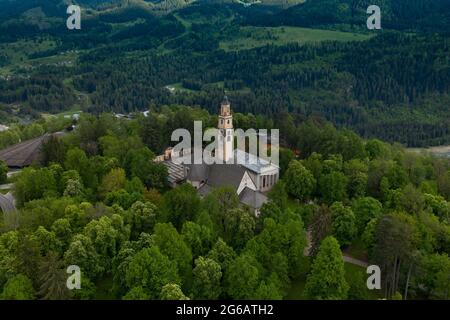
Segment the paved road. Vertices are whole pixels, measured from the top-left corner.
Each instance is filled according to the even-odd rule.
[[[344,262],[350,263],[352,264],[366,268],[367,268],[368,264],[369,266],[368,262],[354,258],[348,255],[343,253],[343,258]],[[307,245],[304,250],[304,254],[305,256],[309,256],[309,252],[311,247],[311,232],[309,229],[307,232]]]
[[[23,170],[19,169],[17,170],[12,170],[7,172],[7,177],[9,178],[14,176],[18,174]]]
[[[351,257],[347,255],[343,254],[343,260],[346,262],[356,265],[366,268],[367,268],[369,264],[367,262]]]

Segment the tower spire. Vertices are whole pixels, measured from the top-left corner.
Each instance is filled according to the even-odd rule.
[[[228,104],[229,105],[230,104],[228,98],[226,94],[225,93],[222,101],[222,104]]]
[[[228,162],[233,155],[234,134],[232,116],[230,103],[226,94],[220,106],[219,119],[218,123],[219,135],[218,139],[219,145],[218,147],[219,155],[224,162]]]

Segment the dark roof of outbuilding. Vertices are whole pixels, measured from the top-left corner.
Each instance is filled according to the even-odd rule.
[[[24,141],[6,148],[0,151],[0,159],[6,163],[8,167],[13,168],[22,168],[30,165],[34,162],[40,159],[43,144],[46,143],[51,136],[60,136],[64,134],[63,132],[58,132],[51,134],[46,134],[42,136],[32,139]]]
[[[208,195],[212,190],[212,188],[207,184],[202,185],[198,190],[198,194],[199,192],[200,196],[204,197]]]
[[[0,160],[2,160],[6,163],[8,167],[19,168],[25,167],[30,165],[36,160],[38,160],[41,154],[41,150],[42,146],[49,136],[45,135],[40,137],[25,141],[15,145],[9,147],[0,151]]]
[[[255,191],[247,187],[240,193],[239,197],[240,201],[240,202],[245,204],[252,208],[257,209],[261,208],[268,200],[268,198],[263,194],[261,192]]]

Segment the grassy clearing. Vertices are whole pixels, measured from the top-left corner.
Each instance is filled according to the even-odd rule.
[[[285,298],[283,299],[288,300],[305,300],[305,298],[303,295],[305,285],[306,281],[306,277],[301,277],[301,278],[293,280],[291,284],[291,288],[289,289],[287,294]]]
[[[346,262],[345,265],[345,276],[346,280],[349,285],[355,281],[354,279],[356,278],[358,273],[360,273],[361,274],[363,279],[366,280],[368,276],[368,275],[365,268],[360,266],[354,265]],[[371,300],[377,300],[381,298],[382,298],[380,290],[371,290],[367,289],[368,297]]]
[[[73,50],[54,55],[37,58],[32,58],[33,54],[39,53],[54,49],[58,46],[55,41],[46,39],[35,39],[33,40],[20,40],[13,43],[0,44],[0,52],[4,61],[0,65],[0,76],[17,75],[17,74],[28,75],[35,68],[44,65],[63,66],[70,67],[75,65],[79,53]]]
[[[306,275],[293,280],[285,298],[285,300],[305,300],[304,291],[305,286],[306,282]],[[350,284],[356,280],[353,280],[357,277],[357,273],[362,274],[363,280],[367,278],[366,270],[362,267],[348,263],[344,263],[345,271],[345,277],[348,284]],[[376,290],[368,290],[368,296],[370,300],[376,300],[381,298],[381,293]],[[308,261],[310,260],[308,257]]]
[[[166,86],[166,90],[167,88],[170,92],[175,93],[182,92],[187,93],[191,93],[196,91],[183,87],[183,86],[181,82],[178,83],[174,83]]]
[[[8,56],[9,62],[13,64],[15,63],[19,63],[27,59],[29,55],[40,52],[56,48],[56,44],[54,41],[45,39],[34,39],[32,40],[20,40],[16,42],[10,43],[5,43],[0,45],[0,51]]]
[[[368,255],[364,245],[361,239],[355,239],[349,247],[344,250],[348,255],[352,257],[360,260],[367,261],[368,257]]]
[[[65,117],[72,118],[72,116],[76,114],[80,115],[84,112],[80,110],[75,108],[71,110],[69,110],[55,114],[45,113],[41,113],[41,115],[44,119],[48,120],[58,118],[63,118]]]
[[[306,43],[328,41],[341,41],[345,42],[350,41],[362,41],[367,40],[372,36],[363,34],[347,32],[305,28],[295,27],[259,27],[247,26],[240,28],[240,32],[233,38],[224,40],[220,44],[220,48],[226,51],[231,51],[244,50],[267,45],[285,45],[289,43],[298,43],[302,44]]]
[[[287,202],[287,206],[290,210],[294,211],[296,209],[300,206],[300,202],[297,202],[299,201],[291,197],[289,197]]]

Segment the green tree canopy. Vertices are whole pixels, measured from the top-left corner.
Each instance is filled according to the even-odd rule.
[[[3,288],[3,292],[1,294],[1,298],[5,300],[32,300],[35,298],[36,294],[31,281],[27,276],[20,274],[9,279],[6,283]]]
[[[340,202],[336,202],[329,208],[331,209],[332,227],[332,232],[335,237],[339,242],[341,246],[345,246],[349,245],[352,241],[356,234],[355,216],[351,208],[345,206]]]
[[[140,287],[148,291],[151,299],[159,299],[162,288],[165,284],[170,283],[180,284],[180,279],[178,275],[176,265],[166,256],[162,254],[157,246],[143,249],[134,255],[129,264],[125,274],[126,283],[129,288]]]
[[[226,290],[229,296],[233,299],[251,299],[255,297],[255,293],[260,283],[260,276],[259,271],[260,267],[254,257],[248,254],[244,254],[236,258],[236,260],[231,263],[225,275]]]
[[[189,300],[189,297],[185,296],[180,287],[178,284],[167,284],[163,286],[163,287],[160,294],[160,299],[163,300]]]
[[[290,194],[294,197],[301,200],[306,200],[311,195],[314,190],[316,183],[315,179],[309,170],[304,167],[300,161],[294,160],[290,164],[284,178],[289,195]]]
[[[338,241],[332,237],[328,237],[323,240],[316,257],[313,262],[311,269],[311,273],[308,275],[305,287],[305,296],[310,299],[339,299],[346,299],[349,287],[345,279],[345,275],[344,262]]]
[[[352,209],[355,215],[356,219],[356,225],[359,233],[364,232],[366,226],[369,221],[373,219],[378,218],[382,215],[382,204],[377,200],[371,197],[361,197],[363,198],[358,198],[353,201],[352,205]]]
[[[200,257],[195,260],[195,267],[193,270],[193,289],[192,287],[193,296],[197,299],[210,299],[210,300],[219,298],[221,291],[221,283],[222,273],[220,265],[215,261],[208,258]]]
[[[180,275],[184,278],[190,276],[192,269],[192,253],[190,249],[183,240],[181,235],[177,231],[171,224],[156,224],[154,231],[154,242],[159,248],[162,254],[166,255],[171,261],[173,263],[176,265]]]
[[[166,221],[172,223],[180,231],[184,221],[193,221],[198,213],[200,208],[200,200],[194,187],[188,184],[183,184],[183,185],[167,192],[164,196],[164,202],[163,209],[165,216]]]

